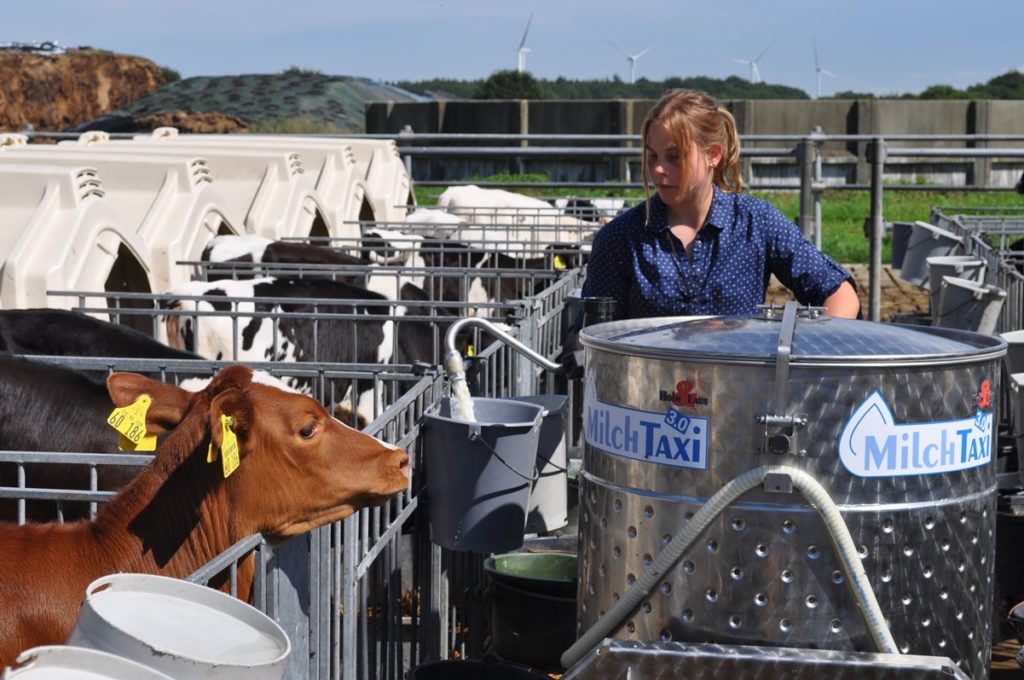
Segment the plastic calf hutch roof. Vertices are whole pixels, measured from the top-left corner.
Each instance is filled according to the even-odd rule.
[[[358,238],[361,234],[360,221],[373,221],[377,219],[365,177],[366,169],[358,164],[348,140],[330,137],[316,137],[293,135],[219,134],[179,134],[176,128],[158,128],[150,135],[139,135],[134,138],[142,141],[153,140],[173,144],[204,148],[212,145],[232,148],[265,149],[280,151],[293,151],[299,154],[307,172],[316,177],[315,184],[318,193],[326,208],[334,217],[334,230],[330,236],[345,238]]]
[[[75,299],[47,295],[48,290],[153,292],[149,267],[146,261],[147,249],[141,238],[128,227],[104,195],[104,191],[95,171],[88,169],[3,163],[0,167],[0,205],[4,206],[4,229],[0,231],[0,258],[3,262],[3,273],[0,282],[0,305],[4,308],[44,307],[71,308]]]
[[[286,237],[329,236],[333,219],[326,211],[310,176],[306,174],[298,154],[284,151],[254,151],[210,146],[202,149],[141,140],[112,140],[104,133],[88,132],[73,142],[62,142],[58,145],[95,147],[142,155],[164,155],[205,160],[216,184],[233,213],[242,214],[245,231],[276,240]]]
[[[393,140],[342,138],[351,148],[360,167],[364,168],[365,176],[373,204],[375,214],[378,220],[390,222],[402,222],[407,214],[406,206],[415,204],[411,179]]]
[[[0,164],[57,165],[74,170],[89,168],[96,171],[108,201],[127,225],[139,235],[147,247],[147,262],[152,272],[153,285],[158,292],[191,279],[193,272],[189,266],[176,264],[181,261],[198,260],[208,241],[218,234],[244,233],[242,216],[231,212],[202,159],[159,155],[126,154],[113,150],[106,151],[101,147],[73,147],[54,145],[32,145],[25,147],[0,147]]]

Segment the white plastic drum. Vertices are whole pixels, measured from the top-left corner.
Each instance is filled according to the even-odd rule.
[[[257,609],[222,592],[174,578],[141,574],[114,574],[97,579],[88,588],[74,629],[67,643],[108,652],[129,658],[179,679],[230,680],[281,680],[291,643],[279,625]]]
[[[15,665],[6,669],[1,680],[173,680],[170,676],[131,660],[101,651],[80,647],[52,645],[36,647],[22,652],[17,658]]]

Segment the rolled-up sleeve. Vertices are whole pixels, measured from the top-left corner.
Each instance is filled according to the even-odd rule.
[[[845,280],[856,286],[852,276],[831,257],[817,249],[815,245],[806,239],[795,224],[773,208],[765,218],[767,257],[769,270],[790,290],[801,304],[821,306],[829,296],[835,292]]]

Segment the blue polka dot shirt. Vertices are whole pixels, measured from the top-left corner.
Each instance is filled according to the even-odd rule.
[[[615,319],[680,315],[752,315],[764,300],[771,273],[790,289],[801,304],[821,305],[846,279],[855,285],[850,273],[804,238],[797,226],[768,202],[746,194],[724,192],[716,186],[707,220],[694,239],[692,258],[688,258],[682,244],[670,234],[663,202],[656,194],[650,198],[650,223],[646,224],[645,203],[635,206],[603,227],[595,236],[582,292],[583,297],[602,296],[616,299]]]

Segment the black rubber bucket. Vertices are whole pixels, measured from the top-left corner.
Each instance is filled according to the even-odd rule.
[[[439,660],[422,664],[410,671],[409,680],[551,680],[548,675],[519,665],[497,660]]]
[[[559,656],[575,641],[576,617],[577,554],[565,552],[520,552],[492,556],[485,560],[484,567],[489,577],[489,591],[491,602],[491,631],[494,653],[501,658],[546,670],[560,670]]]

